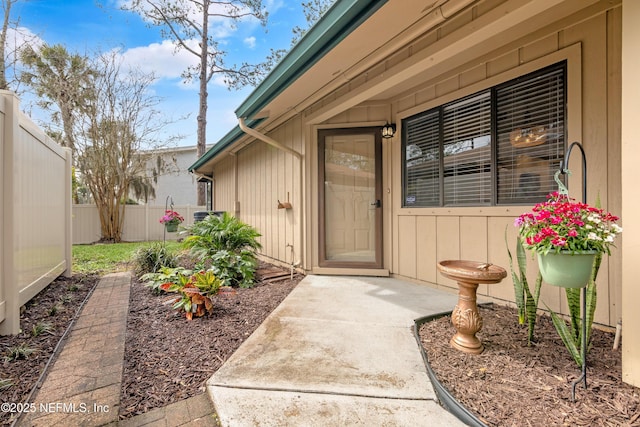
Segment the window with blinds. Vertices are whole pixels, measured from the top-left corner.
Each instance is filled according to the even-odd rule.
[[[472,205],[487,205],[491,203],[491,99],[490,92],[488,91],[469,98],[449,104],[442,109],[442,123],[443,133],[442,137],[444,165],[444,206],[455,205],[459,206]]]
[[[403,207],[462,206],[478,206],[504,204],[534,203],[544,200],[546,194],[557,189],[553,176],[564,154],[565,140],[565,64],[561,63],[492,88],[405,119],[402,123],[403,137]]]
[[[565,68],[557,66],[528,76],[512,83],[496,88],[497,144],[497,200],[499,204],[513,204],[544,200],[546,195],[557,188],[554,178],[555,171],[559,169],[560,163],[564,155],[565,127]]]
[[[411,143],[404,146],[404,198],[406,206],[436,206],[440,204],[440,161],[441,155],[439,122],[440,122],[438,110],[419,115],[405,121],[403,128],[405,135],[403,139]]]

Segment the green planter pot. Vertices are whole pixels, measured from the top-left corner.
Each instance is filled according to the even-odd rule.
[[[538,254],[538,262],[541,274],[545,282],[556,286],[568,288],[581,288],[587,285],[590,278],[593,264],[597,251],[584,251],[579,253],[563,252],[558,253]]]
[[[166,223],[165,226],[167,232],[176,232],[178,228],[178,224],[176,224]]]

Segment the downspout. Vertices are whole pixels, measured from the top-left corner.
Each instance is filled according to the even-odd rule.
[[[276,148],[292,155],[298,159],[299,169],[298,167],[299,176],[300,190],[298,196],[298,204],[297,213],[298,229],[300,244],[298,260],[293,262],[292,266],[295,267],[301,266],[301,262],[304,244],[303,243],[303,226],[302,221],[303,199],[303,171],[302,167],[303,163],[303,158],[302,154],[290,148],[285,146],[273,139],[247,126],[243,117],[239,117],[238,121],[240,129],[247,134]]]

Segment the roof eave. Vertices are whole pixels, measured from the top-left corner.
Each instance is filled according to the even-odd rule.
[[[250,118],[265,108],[265,106],[283,92],[297,79],[307,71],[354,30],[389,0],[338,0],[325,14],[288,53],[235,111],[237,117]],[[233,144],[245,134],[236,126],[220,140],[189,168],[190,172],[196,171]],[[251,127],[265,119],[247,120],[247,125]]]
[[[289,52],[235,111],[237,117],[251,118],[288,87],[294,81],[303,74],[368,18],[387,2],[387,0],[342,0],[335,3],[327,12],[305,35]]]

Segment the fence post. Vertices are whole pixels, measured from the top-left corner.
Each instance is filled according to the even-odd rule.
[[[2,149],[3,169],[2,208],[3,212],[2,235],[2,268],[0,273],[3,287],[5,301],[4,308],[5,314],[4,319],[0,325],[0,335],[18,334],[20,330],[19,325],[19,291],[15,273],[14,251],[15,239],[14,226],[15,210],[12,202],[15,198],[15,186],[14,182],[15,164],[15,151],[14,147],[16,137],[19,133],[19,114],[17,96],[7,91],[2,91],[1,95],[5,102],[4,128]]]
[[[150,234],[150,230],[149,211],[149,204],[145,202],[145,241],[149,241]]]
[[[65,188],[65,250],[66,267],[64,273],[63,273],[65,277],[72,277],[72,251],[73,237],[72,232],[73,226],[72,222],[73,208],[72,210],[73,202],[72,175],[73,174],[72,161],[72,152],[70,148],[64,148],[65,154],[65,173],[66,177]]]

